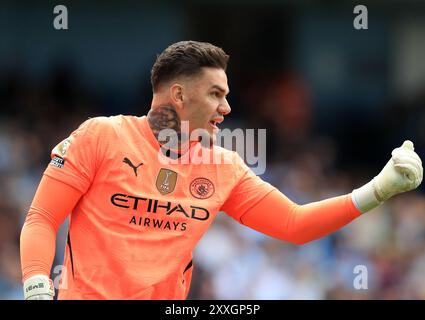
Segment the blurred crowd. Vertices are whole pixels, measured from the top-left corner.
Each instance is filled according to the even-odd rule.
[[[267,237],[241,225],[221,212],[195,250],[193,280],[189,299],[425,299],[425,198],[421,189],[397,197],[361,217],[334,234],[302,246],[297,246]],[[1,76],[0,107],[0,299],[23,299],[19,250],[19,237],[23,223],[39,181],[50,158],[50,150],[89,116],[105,115],[105,101],[81,88],[67,68],[57,68],[42,83],[29,79],[21,70],[13,70]],[[380,146],[386,153],[366,154],[372,164],[355,165],[357,154],[341,155],[341,138],[313,131],[314,108],[306,85],[291,71],[270,80],[257,82],[264,87],[242,86],[232,99],[234,114],[228,117],[232,127],[266,128],[268,132],[268,157],[266,173],[262,177],[277,187],[293,201],[302,204],[348,193],[372,178],[388,159],[391,150]],[[57,250],[54,266],[62,264],[67,223],[58,231]],[[367,269],[367,288],[355,289],[356,265]],[[143,101],[135,102],[133,110],[137,110],[137,115],[143,115],[149,107],[146,103],[150,97],[145,97]],[[403,141],[403,136],[398,138],[390,142],[393,148]],[[420,137],[421,126],[419,121],[413,137]],[[347,166],[346,158],[353,159]],[[242,110],[248,110],[245,117]]]

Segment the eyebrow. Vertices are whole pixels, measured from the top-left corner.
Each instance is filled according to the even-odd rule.
[[[212,88],[212,89],[216,89],[223,93],[225,93],[226,95],[229,94],[230,91],[227,91],[227,94],[226,91],[224,88],[223,88],[217,85],[213,85]]]

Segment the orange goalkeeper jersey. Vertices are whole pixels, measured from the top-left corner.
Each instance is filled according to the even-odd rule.
[[[230,215],[236,220],[275,188],[254,175],[236,153],[215,146],[207,151],[226,160],[224,164],[162,163],[158,157],[163,157],[159,144],[150,128],[146,117],[121,116],[100,117],[87,120],[66,139],[53,149],[51,162],[43,174],[72,186],[83,194],[70,215],[69,233],[64,260],[67,289],[59,289],[59,299],[185,299],[188,293],[192,269],[192,252],[195,246],[212,222],[223,204],[234,209]],[[233,204],[229,196],[236,185],[239,195]],[[198,142],[190,151],[195,153],[202,148]]]

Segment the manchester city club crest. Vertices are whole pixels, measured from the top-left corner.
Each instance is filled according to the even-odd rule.
[[[192,195],[196,198],[201,199],[206,199],[211,197],[214,193],[215,189],[213,184],[209,179],[205,178],[198,178],[194,180],[193,180],[191,184],[190,185],[190,191]]]

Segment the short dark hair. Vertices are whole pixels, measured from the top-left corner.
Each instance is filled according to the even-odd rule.
[[[223,49],[206,42],[190,41],[182,41],[173,44],[166,48],[157,58],[151,70],[151,81],[153,92],[156,92],[159,88],[160,84],[180,76],[190,76],[195,75],[201,72],[203,67],[207,67],[218,68],[226,70],[229,57],[223,50]]]

